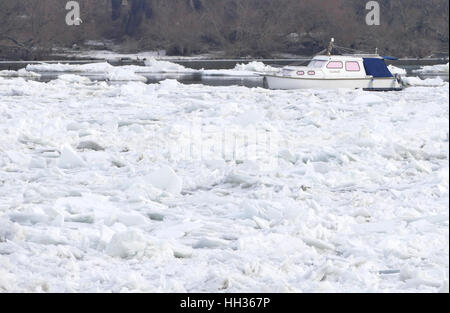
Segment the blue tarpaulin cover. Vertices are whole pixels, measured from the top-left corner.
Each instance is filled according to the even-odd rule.
[[[364,65],[367,75],[370,75],[374,77],[380,78],[393,77],[392,73],[391,73],[387,67],[385,62],[383,59],[375,58],[364,58]]]

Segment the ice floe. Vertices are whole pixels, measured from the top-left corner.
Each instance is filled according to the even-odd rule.
[[[86,162],[78,155],[76,151],[73,150],[70,146],[66,145],[62,148],[62,149],[60,157],[58,163],[58,167],[66,169],[70,169],[78,167],[86,166]]]
[[[201,75],[208,76],[255,76],[259,74],[270,73],[278,72],[280,69],[265,64],[261,62],[254,61],[247,64],[237,64],[234,69],[224,70],[203,70]]]
[[[431,74],[431,73],[435,74],[444,73],[448,74],[449,72],[449,63],[445,64],[441,64],[429,66],[424,66],[419,69],[414,71],[415,73],[426,74]]]
[[[402,75],[406,75],[407,73],[407,71],[405,69],[393,66],[394,65],[389,65],[388,67],[390,72],[395,75],[396,74]]]
[[[401,79],[403,80],[403,82],[408,86],[443,86],[447,84],[439,77],[435,78],[432,78],[422,79],[418,77],[405,77]]]
[[[40,74],[29,71],[25,69],[21,69],[17,71],[7,70],[0,71],[0,77],[15,77],[34,78],[40,78],[41,76]]]

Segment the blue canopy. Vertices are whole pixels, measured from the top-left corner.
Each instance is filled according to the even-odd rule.
[[[385,62],[384,59],[376,58],[364,58],[364,65],[367,75],[370,75],[377,78],[386,78],[393,77],[392,73],[391,73],[387,67]]]

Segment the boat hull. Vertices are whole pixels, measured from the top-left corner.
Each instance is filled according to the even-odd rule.
[[[401,90],[403,89],[395,77],[389,78],[361,78],[331,79],[313,79],[268,75],[264,77],[264,83],[266,88],[273,89],[289,90],[296,89],[341,89],[339,88],[348,89],[361,89],[375,91],[384,91]]]

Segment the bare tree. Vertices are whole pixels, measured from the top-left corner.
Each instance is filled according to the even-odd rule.
[[[72,27],[65,25],[65,0],[0,0],[0,45],[23,58],[30,58],[55,46],[69,46],[90,39],[100,40],[104,38],[114,39],[136,49],[165,49],[170,53],[183,55],[214,50],[226,51],[227,55],[246,56],[267,56],[278,51],[283,52],[311,54],[325,46],[330,37],[335,37],[340,44],[357,49],[370,50],[378,47],[381,51],[402,56],[426,56],[435,51],[448,51],[449,2],[445,0],[431,0],[425,1],[405,0],[401,1],[379,0],[382,11],[382,26],[373,27],[365,25],[365,2],[360,0],[127,0],[128,6],[122,6],[122,0],[80,0],[83,25]]]

